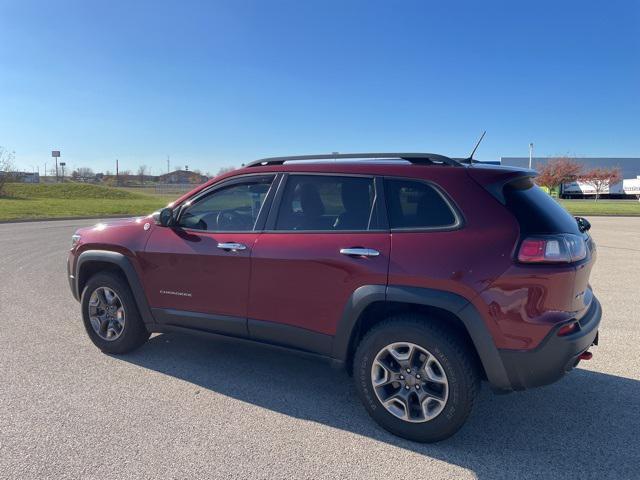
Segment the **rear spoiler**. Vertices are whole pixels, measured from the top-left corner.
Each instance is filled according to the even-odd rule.
[[[474,165],[474,168],[468,168],[466,172],[504,206],[506,202],[504,195],[504,187],[508,184],[523,182],[523,187],[532,182],[532,180],[538,173],[534,170],[527,169],[505,168],[496,167],[490,168],[476,168]]]

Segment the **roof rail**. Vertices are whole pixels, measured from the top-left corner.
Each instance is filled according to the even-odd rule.
[[[389,160],[404,160],[414,164],[429,165],[443,164],[453,166],[461,166],[460,162],[444,155],[428,153],[349,153],[347,154],[327,154],[275,157],[261,159],[248,163],[246,167],[273,165],[280,165],[290,161],[336,160],[344,159],[357,160],[382,159]]]

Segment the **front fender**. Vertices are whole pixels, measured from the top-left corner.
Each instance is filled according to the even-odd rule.
[[[94,262],[107,263],[112,264],[120,269],[126,278],[134,296],[139,311],[145,324],[156,324],[150,309],[141,283],[137,273],[130,259],[122,253],[105,250],[88,250],[81,253],[77,258],[73,282],[70,276],[71,287],[76,298],[79,300],[82,294],[81,287],[86,284],[89,269],[85,268]]]

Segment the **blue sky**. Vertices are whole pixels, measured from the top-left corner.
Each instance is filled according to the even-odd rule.
[[[59,148],[69,167],[89,166],[96,170],[113,169],[116,157],[124,170],[147,164],[155,174],[165,170],[167,154],[173,164],[209,171],[264,156],[342,151],[429,151],[457,156],[466,155],[483,129],[489,131],[476,157],[483,160],[527,154],[529,141],[536,143],[536,155],[640,156],[640,1],[534,1],[526,2],[346,1],[56,1],[0,0],[0,145],[16,152],[16,164],[26,169],[51,163],[50,150]]]

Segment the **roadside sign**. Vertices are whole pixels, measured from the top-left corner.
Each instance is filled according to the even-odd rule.
[[[54,157],[60,157],[60,151],[52,151],[52,152],[51,156]]]

